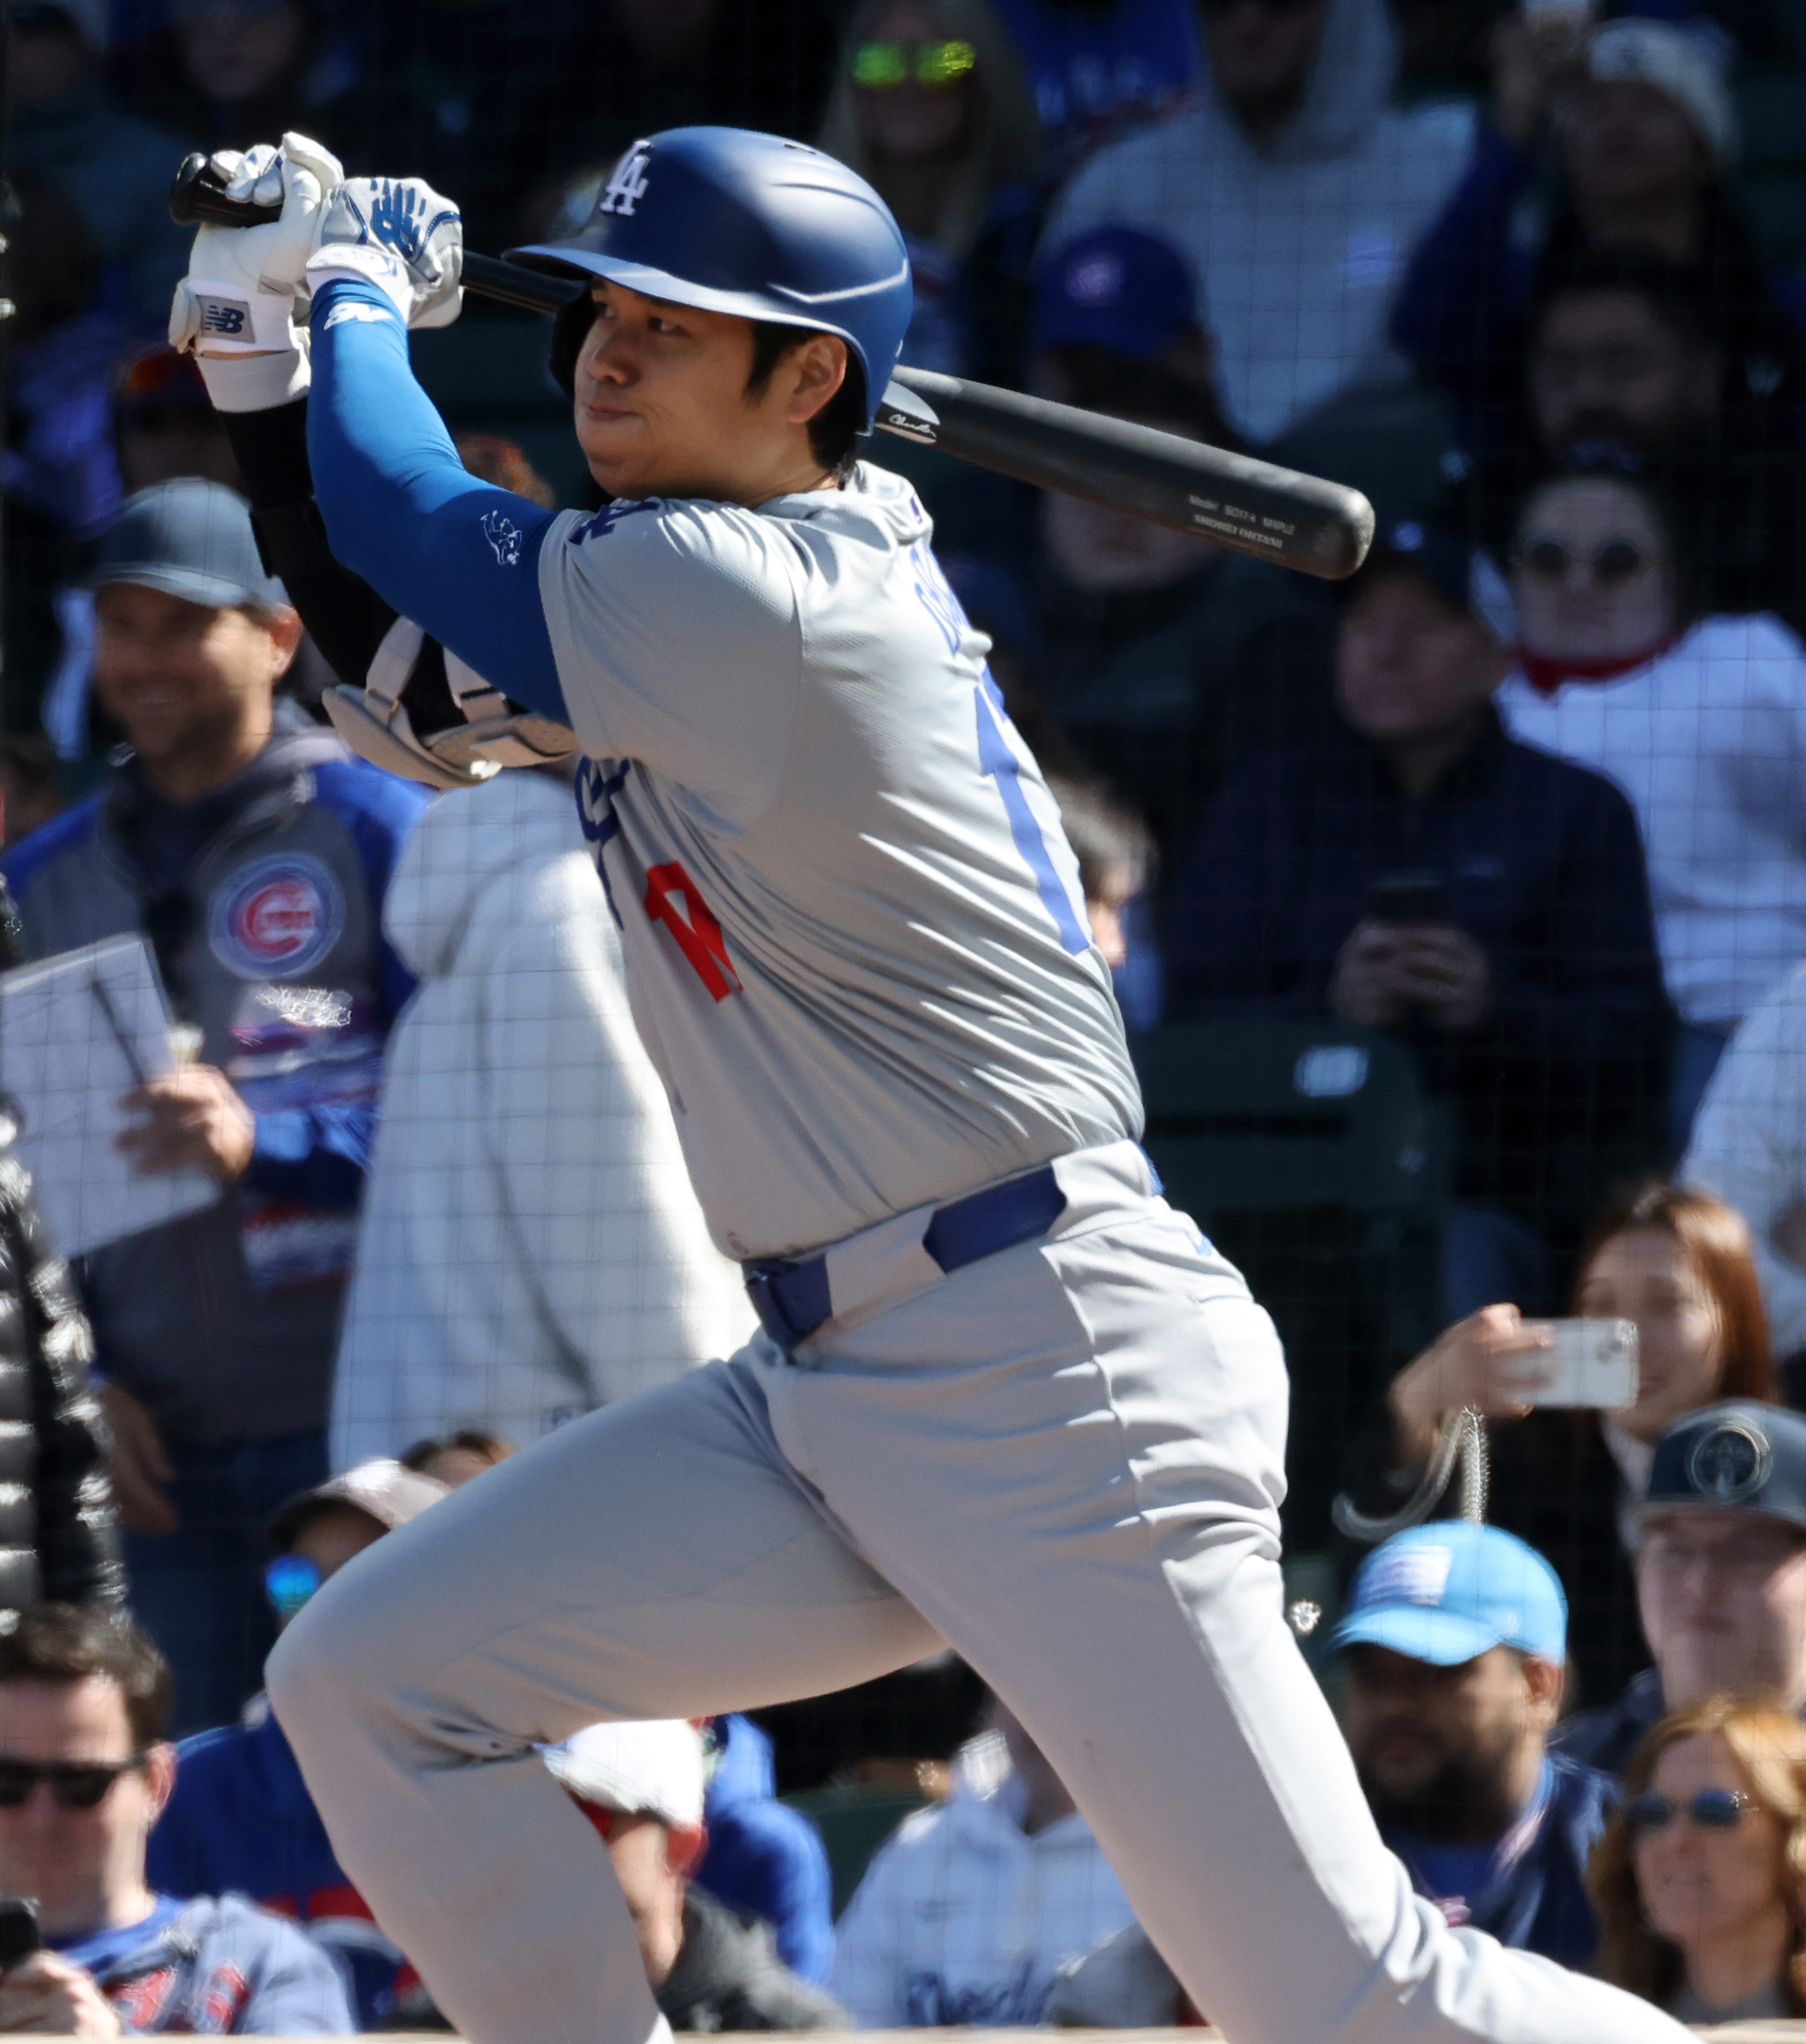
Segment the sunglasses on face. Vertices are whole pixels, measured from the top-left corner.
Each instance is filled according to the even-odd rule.
[[[146,1755],[139,1752],[122,1762],[107,1764],[60,1762],[40,1764],[0,1756],[0,1809],[21,1808],[40,1781],[48,1785],[56,1807],[68,1811],[91,1811],[100,1804],[120,1777],[141,1768]]]
[[[948,40],[910,44],[899,41],[871,41],[858,45],[853,57],[853,75],[856,84],[868,90],[888,90],[911,80],[926,88],[946,87],[972,72],[976,56],[972,44],[964,40]]]
[[[1744,1809],[1750,1806],[1754,1799],[1746,1793],[1719,1789],[1704,1789],[1681,1802],[1651,1791],[1635,1797],[1625,1808],[1625,1821],[1632,1835],[1645,1838],[1667,1830],[1677,1816],[1684,1815],[1692,1826],[1704,1830],[1727,1831],[1737,1827]]]
[[[1588,554],[1577,553],[1557,538],[1546,536],[1529,541],[1517,553],[1516,563],[1521,571],[1542,580],[1558,581],[1565,579],[1577,565],[1588,568],[1593,579],[1605,587],[1621,584],[1636,576],[1647,563],[1645,554],[1635,543],[1622,539],[1607,540]]]
[[[279,1556],[265,1567],[264,1582],[268,1599],[279,1618],[287,1620],[297,1614],[322,1585],[322,1577],[318,1565],[310,1558],[295,1554]]]

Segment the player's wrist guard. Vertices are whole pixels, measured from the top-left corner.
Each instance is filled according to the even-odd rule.
[[[359,755],[389,771],[443,789],[473,786],[504,768],[545,764],[568,756],[579,748],[571,728],[517,705],[408,619],[398,618],[379,647],[362,690],[339,684],[326,691],[323,705],[338,733]]]

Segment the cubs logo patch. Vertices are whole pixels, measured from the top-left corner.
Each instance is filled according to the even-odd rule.
[[[293,978],[315,967],[329,954],[345,928],[345,901],[337,879],[321,862],[305,855],[289,854],[258,861],[237,874],[214,899],[210,920],[210,943],[215,956],[229,971],[252,980]]]
[[[1696,1442],[1688,1457],[1687,1472],[1691,1486],[1697,1494],[1723,1506],[1742,1504],[1758,1492],[1768,1479],[1772,1462],[1772,1450],[1766,1436],[1754,1422],[1737,1418],[1723,1421]]]

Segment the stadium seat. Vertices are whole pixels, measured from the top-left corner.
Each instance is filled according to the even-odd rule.
[[[1450,1141],[1442,1113],[1428,1097],[1414,1058],[1392,1039],[1331,1024],[1265,1020],[1176,1023],[1132,1039],[1147,1107],[1146,1147],[1173,1204],[1186,1211],[1239,1267],[1273,1315],[1285,1345],[1292,1387],[1286,1528],[1288,1546],[1308,1552],[1328,1543],[1328,1504],[1340,1482],[1344,1450],[1397,1368],[1439,1331],[1440,1250],[1449,1195]]]
[[[928,1797],[911,1789],[852,1785],[835,1785],[787,1796],[780,1800],[808,1816],[816,1824],[828,1854],[833,1883],[832,1910],[836,1920],[843,1913],[873,1856],[908,1815],[928,1805]]]

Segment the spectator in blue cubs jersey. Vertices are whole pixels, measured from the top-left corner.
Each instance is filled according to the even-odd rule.
[[[255,1688],[274,1632],[263,1596],[264,1525],[279,1501],[326,1476],[325,1434],[340,1306],[374,1124],[383,1042],[411,983],[381,936],[382,898],[402,840],[428,799],[422,791],[353,759],[329,732],[284,725],[272,694],[295,652],[299,620],[262,568],[246,505],[223,486],[191,478],[159,484],[130,499],[102,543],[97,571],[95,690],[132,747],[95,793],[16,847],[6,862],[30,955],[41,959],[121,933],[142,932],[152,946],[173,1016],[199,1032],[198,1059],[133,1097],[135,1162],[148,1173],[199,1166],[219,1183],[219,1197],[198,1214],[110,1243],[86,1258],[81,1277],[114,1441],[112,1473],[128,1540],[134,1608],[175,1668],[178,1732],[231,1719]]]

